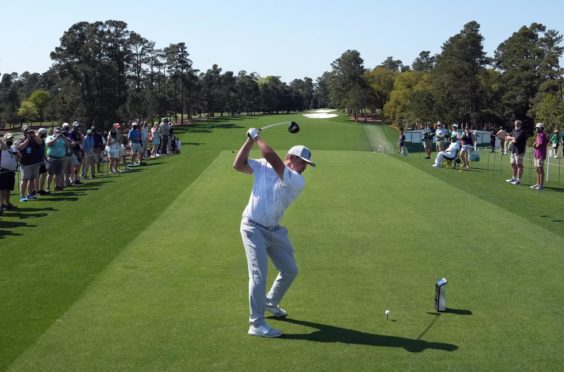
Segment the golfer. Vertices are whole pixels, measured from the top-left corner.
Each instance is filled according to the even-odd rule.
[[[285,160],[281,159],[267,143],[259,137],[260,129],[252,128],[247,131],[247,139],[238,152],[233,165],[234,169],[254,176],[254,183],[248,204],[243,213],[240,230],[248,264],[249,284],[250,327],[248,331],[248,335],[266,337],[278,337],[282,335],[281,331],[271,328],[266,322],[264,316],[265,309],[277,317],[287,317],[287,312],[278,305],[297,274],[297,268],[292,245],[288,237],[288,230],[278,224],[287,207],[297,198],[304,188],[304,179],[302,175],[308,164],[315,166],[311,159],[311,151],[306,146],[294,146],[288,151]],[[268,293],[266,293],[267,267],[268,256],[279,273]],[[263,157],[258,160],[248,159],[249,153],[256,142]]]

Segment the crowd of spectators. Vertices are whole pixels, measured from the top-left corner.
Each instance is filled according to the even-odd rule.
[[[11,194],[16,186],[16,175],[19,171],[20,179],[18,186],[20,204],[35,200],[40,196],[49,194],[82,184],[85,179],[93,179],[103,174],[107,164],[107,174],[115,174],[127,171],[131,167],[143,165],[146,159],[181,153],[181,143],[174,133],[173,125],[168,118],[163,118],[160,123],[152,125],[144,121],[133,121],[130,126],[118,123],[114,123],[108,133],[93,126],[89,127],[77,121],[71,124],[67,123],[48,129],[43,127],[36,130],[31,127],[23,126],[20,136],[6,131],[0,140],[0,216],[4,211],[18,208],[11,201]]]
[[[467,126],[463,129],[456,124],[452,124],[450,129],[446,127],[439,121],[433,130],[428,124],[423,131],[423,144],[426,155],[425,159],[431,159],[433,139],[435,139],[435,143],[437,155],[432,166],[437,168],[442,167],[445,160],[459,164],[465,169],[470,169],[471,154],[477,154],[476,135],[475,130],[470,130]],[[512,176],[505,182],[515,185],[520,185],[524,168],[523,164],[529,135],[524,129],[521,120],[514,121],[514,127],[509,134],[503,127],[491,128],[490,141],[491,152],[495,152],[497,140],[499,143],[500,153],[504,155],[509,154]],[[537,123],[535,127],[535,140],[533,146],[533,160],[536,173],[536,183],[529,187],[534,190],[542,190],[544,186],[544,163],[547,157],[549,144],[552,148],[552,156],[557,159],[559,146],[564,143],[564,132],[560,133],[555,128],[549,136],[545,131],[544,123]],[[448,142],[449,146],[445,150],[444,147]],[[564,157],[564,147],[562,155]]]

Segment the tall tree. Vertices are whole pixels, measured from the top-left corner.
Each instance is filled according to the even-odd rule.
[[[554,94],[560,92],[562,73],[560,69],[558,60],[562,54],[562,49],[559,45],[563,38],[555,31],[551,30],[547,31],[545,25],[534,23],[529,26],[523,26],[510,37],[499,45],[495,52],[495,60],[496,66],[502,73],[501,81],[503,86],[504,92],[501,98],[505,111],[505,115],[509,118],[518,118],[524,121],[526,128],[532,130],[535,113],[534,107],[543,101],[544,94]]]
[[[173,101],[175,105],[173,108],[175,112],[180,112],[181,116],[181,122],[183,122],[184,112],[186,111],[185,102],[185,92],[188,85],[187,75],[190,71],[192,66],[192,61],[188,58],[189,56],[185,43],[181,42],[182,43],[170,44],[168,47],[164,48],[164,54],[166,59],[168,74],[172,77],[173,87]]]
[[[388,56],[385,61],[384,60],[380,66],[388,70],[392,71],[396,71],[398,72],[402,70],[404,66],[402,61],[398,59],[399,60],[394,60],[392,56]]]
[[[395,81],[394,87],[390,95],[390,100],[384,105],[384,115],[394,122],[403,126],[416,122],[423,123],[433,119],[433,101],[431,92],[432,82],[431,84],[432,75],[431,73],[419,71],[407,71],[398,75]]]
[[[419,55],[414,61],[412,64],[412,69],[415,71],[424,71],[429,72],[433,70],[435,66],[436,60],[436,56],[432,56],[430,55],[430,51],[421,51]]]
[[[367,71],[365,75],[369,85],[373,90],[377,99],[376,106],[377,109],[381,110],[384,108],[384,104],[389,101],[396,77],[401,73],[395,70],[390,70],[381,66],[378,66],[371,71]]]
[[[479,31],[480,26],[477,22],[472,21],[464,25],[461,32],[450,38],[442,45],[442,52],[437,58],[436,66],[433,72],[433,95],[440,115],[445,122],[459,122],[469,124],[475,124],[479,115],[480,105],[481,88],[479,77],[487,62],[482,44],[483,38]]]
[[[331,64],[333,68],[329,85],[330,97],[332,104],[341,107],[347,108],[348,111],[355,114],[361,112],[370,102],[373,97],[373,92],[365,78],[365,73],[364,62],[357,50],[348,50]]]
[[[237,85],[237,94],[239,98],[240,106],[240,110],[248,114],[252,115],[259,110],[260,100],[260,92],[258,82],[259,78],[257,74],[254,73],[248,74],[244,71],[240,71],[238,74]]]
[[[46,109],[50,103],[52,97],[48,91],[42,89],[38,89],[31,94],[28,100],[34,105],[37,111],[37,115],[41,123],[45,119],[45,115]]]
[[[78,96],[67,95],[70,105],[74,108],[74,116],[101,126],[115,121],[118,116],[118,111],[127,99],[127,78],[126,73],[127,67],[130,62],[131,54],[128,43],[129,32],[125,22],[111,20],[104,22],[82,22],[74,24],[63,35],[60,46],[56,47],[51,56],[55,63],[55,67],[61,79],[67,82],[61,85],[63,89],[75,87],[79,94]]]

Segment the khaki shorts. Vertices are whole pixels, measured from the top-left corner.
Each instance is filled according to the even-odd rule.
[[[511,153],[510,162],[512,164],[523,165],[524,153],[516,154],[518,153]]]
[[[537,168],[544,168],[544,164],[545,160],[543,159],[534,159],[534,166]]]
[[[22,165],[21,168],[22,174],[22,178],[23,180],[36,179],[40,176],[39,175],[40,164],[35,164],[33,165],[26,166]]]

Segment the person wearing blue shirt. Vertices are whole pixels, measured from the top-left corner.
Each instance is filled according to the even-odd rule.
[[[132,165],[140,165],[141,155],[143,150],[142,141],[141,130],[140,130],[137,122],[132,122],[132,128],[128,131],[128,138],[132,154],[132,158],[131,161]]]

